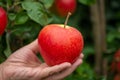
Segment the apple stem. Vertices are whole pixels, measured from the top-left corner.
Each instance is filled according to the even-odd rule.
[[[64,25],[64,29],[65,28],[68,22],[69,17],[71,16],[71,12],[68,12],[68,14],[65,21]]]

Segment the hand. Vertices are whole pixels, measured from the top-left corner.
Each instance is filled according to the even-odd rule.
[[[45,63],[43,63],[38,59],[36,55],[38,52],[39,51],[38,46],[37,40],[35,40],[35,41],[24,47],[18,50],[11,55],[5,62],[0,65],[0,80],[60,80],[71,74],[82,62],[83,55],[82,53],[78,59],[77,59],[75,63],[71,65],[70,63],[66,62],[59,65],[57,65],[50,67]]]

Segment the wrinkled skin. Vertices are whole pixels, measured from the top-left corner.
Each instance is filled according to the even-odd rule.
[[[78,59],[77,59],[75,63],[71,65],[71,64],[66,62],[58,65],[52,66],[51,67],[46,64],[47,63],[42,63],[37,57],[36,55],[39,50],[38,49],[38,44],[36,39],[35,41],[20,49],[13,53],[5,62],[0,65],[0,80],[59,80],[63,79],[67,76],[71,74],[82,62],[83,55],[82,53]]]

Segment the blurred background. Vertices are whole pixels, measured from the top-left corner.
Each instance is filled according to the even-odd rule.
[[[84,47],[83,51],[84,55],[85,55],[83,64],[76,69],[73,73],[64,80],[120,80],[120,0],[75,0],[77,4],[75,5],[77,6],[69,19],[68,24],[69,25],[74,27],[78,29],[82,34],[84,38]],[[66,17],[64,16],[59,15],[56,9],[55,4],[55,0],[0,0],[0,6],[4,8],[6,10],[8,17],[8,24],[6,29],[4,33],[0,38],[0,63],[1,63],[7,59],[13,52],[36,39],[38,36],[39,32],[45,25],[54,23],[63,24],[64,24]],[[37,56],[41,58],[40,54]]]

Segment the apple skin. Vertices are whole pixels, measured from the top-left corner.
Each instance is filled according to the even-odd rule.
[[[82,34],[76,29],[72,27],[66,26],[64,29],[64,25],[58,24],[52,24],[45,26],[40,32],[38,38],[38,42],[40,50],[41,55],[47,64],[50,66],[56,65],[64,62],[70,62],[71,64],[75,62],[75,61],[79,56],[83,49],[84,44]]]
[[[115,59],[120,61],[120,50],[119,48],[115,53],[114,57]],[[119,59],[117,59],[118,57]]]
[[[112,72],[116,72],[120,73],[120,49],[119,49],[115,52],[114,56],[114,60],[112,61],[111,68]]]
[[[5,10],[1,7],[0,8],[0,35],[2,35],[7,25],[7,15]]]
[[[71,12],[73,14],[75,12],[77,4],[76,0],[55,0],[55,4],[56,10],[59,15],[63,17],[67,16],[68,12]]]

